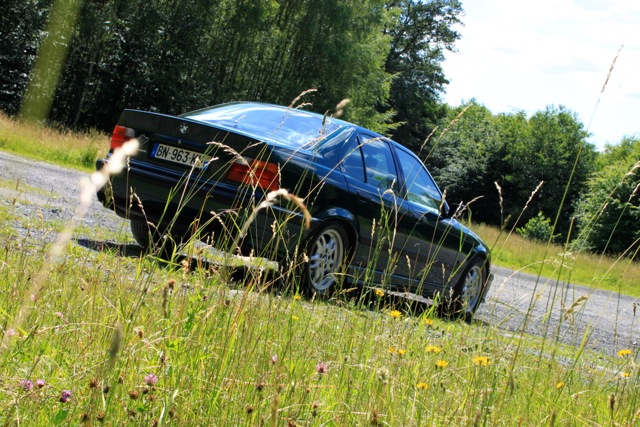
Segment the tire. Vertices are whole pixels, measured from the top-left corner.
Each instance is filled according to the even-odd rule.
[[[142,220],[135,220],[130,220],[130,225],[131,231],[136,242],[146,250],[150,249],[150,230],[148,225],[146,221]]]
[[[307,291],[311,294],[315,294],[321,296],[330,296],[336,288],[336,286],[339,281],[339,275],[346,266],[350,253],[351,248],[348,235],[346,229],[341,224],[333,222],[327,225],[309,239],[306,245],[306,252],[308,259],[303,265],[303,280]]]
[[[169,260],[177,253],[178,243],[182,240],[182,236],[171,235],[171,236],[162,234],[157,230],[151,230],[148,224],[145,220],[135,220],[133,219],[129,221],[132,234],[137,243],[145,250],[143,251],[157,255],[160,259]]]
[[[477,258],[470,263],[460,280],[455,286],[449,296],[445,296],[441,306],[440,311],[443,317],[452,318],[460,318],[469,323],[472,319],[481,301],[486,281],[485,263],[483,259]]]

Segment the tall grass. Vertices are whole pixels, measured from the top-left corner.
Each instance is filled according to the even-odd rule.
[[[90,131],[81,133],[57,129],[32,122],[22,121],[11,118],[0,112],[0,149],[56,164],[83,170],[95,170],[95,162],[99,155],[108,150],[109,141],[107,136],[97,131]]]
[[[434,310],[394,298],[380,289],[337,293],[331,300],[303,299],[298,294],[301,284],[295,274],[283,289],[278,277],[250,267],[241,277],[218,265],[220,260],[190,242],[167,263],[153,257],[121,256],[118,246],[98,252],[74,245],[61,238],[49,246],[18,236],[6,227],[0,227],[0,318],[2,345],[0,349],[0,423],[7,425],[119,424],[134,425],[403,425],[636,425],[640,416],[639,372],[634,349],[607,349],[606,354],[587,351],[586,342],[579,348],[565,346],[549,334],[544,338],[505,333],[496,326],[446,322],[434,317]],[[499,259],[521,237],[484,235]],[[14,205],[0,205],[0,218],[5,222],[16,214]],[[393,234],[392,212],[375,228]],[[51,228],[48,222],[36,216],[29,219],[31,227]],[[107,240],[128,244],[130,235],[114,233]],[[252,212],[234,224],[241,232]],[[185,199],[191,197],[190,189],[175,194]],[[233,252],[237,239],[228,236]],[[253,201],[256,210],[261,201]]]
[[[638,370],[632,354],[611,358],[550,343],[541,365],[537,350],[542,340],[506,336],[492,327],[474,327],[431,317],[430,312],[410,313],[402,304],[379,292],[358,300],[309,301],[277,292],[252,292],[263,280],[251,273],[239,285],[230,285],[208,266],[174,268],[148,258],[122,257],[111,251],[96,252],[75,245],[36,291],[31,291],[30,280],[47,266],[49,247],[33,246],[10,235],[3,235],[0,251],[0,305],[3,311],[3,333],[9,338],[0,354],[0,421],[4,424],[41,425],[93,423],[144,425],[546,425],[635,425],[640,404],[637,391]],[[18,308],[13,302],[25,300],[29,309],[20,330],[6,329]],[[511,371],[513,347],[524,346]]]
[[[470,226],[487,242],[492,246],[492,258],[495,264],[508,268],[536,274],[570,283],[580,284],[586,286],[616,292],[635,297],[640,297],[640,264],[626,257],[616,257],[585,252],[573,252],[562,245],[556,244],[548,244],[525,238],[515,233],[510,234],[502,231],[495,227],[479,224],[475,224]]]

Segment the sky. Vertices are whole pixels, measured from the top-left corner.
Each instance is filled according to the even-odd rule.
[[[640,0],[461,0],[465,14],[462,18],[464,25],[456,28],[462,35],[456,43],[457,53],[448,53],[442,67],[449,82],[444,99],[450,105],[455,106],[472,99],[485,106],[495,114],[523,111],[529,116],[550,106],[563,106],[577,114],[577,118],[591,134],[588,140],[601,150],[606,143],[618,144],[624,136],[640,137]]]

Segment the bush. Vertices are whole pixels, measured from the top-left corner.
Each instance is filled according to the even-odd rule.
[[[560,234],[553,234],[553,227],[550,219],[545,217],[542,212],[539,212],[537,216],[530,219],[525,226],[516,229],[517,233],[526,238],[546,242],[550,240],[552,242],[556,242],[560,239]]]

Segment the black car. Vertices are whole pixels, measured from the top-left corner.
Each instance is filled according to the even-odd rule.
[[[110,183],[97,193],[99,200],[118,215],[131,220],[131,228],[136,241],[146,247],[166,241],[183,242],[190,238],[209,239],[219,246],[232,241],[229,251],[242,250],[289,265],[299,265],[303,284],[313,293],[328,294],[344,281],[357,285],[376,286],[430,296],[437,294],[470,319],[490,286],[490,251],[482,240],[457,221],[425,166],[410,150],[383,136],[348,122],[298,109],[261,103],[238,102],[220,105],[175,116],[125,109],[114,129],[109,154],[97,162],[98,170],[108,163],[114,151],[129,139],[136,138],[140,145],[136,154],[129,157],[126,169],[110,178]]]

